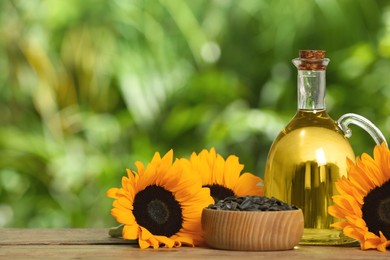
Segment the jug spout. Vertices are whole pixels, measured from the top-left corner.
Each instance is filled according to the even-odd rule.
[[[370,121],[366,118],[357,114],[352,113],[348,113],[343,115],[337,120],[338,125],[343,132],[346,137],[349,138],[352,136],[352,130],[348,127],[351,123],[358,126],[365,130],[374,140],[377,145],[381,145],[383,142],[387,146],[388,146],[387,142],[384,136],[380,130]]]

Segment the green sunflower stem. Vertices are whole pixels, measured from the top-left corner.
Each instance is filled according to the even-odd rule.
[[[122,237],[122,233],[124,226],[124,224],[122,224],[116,227],[113,227],[109,229],[109,235],[112,237]]]

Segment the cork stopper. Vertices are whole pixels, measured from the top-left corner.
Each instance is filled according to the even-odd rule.
[[[304,59],[309,59],[313,60],[320,59],[324,59],[326,51],[324,50],[300,50],[299,53],[299,58]]]
[[[326,51],[324,50],[300,50],[299,53],[299,58],[294,59],[293,62],[297,67],[300,70],[325,70],[329,62],[329,59],[325,58],[325,55]]]

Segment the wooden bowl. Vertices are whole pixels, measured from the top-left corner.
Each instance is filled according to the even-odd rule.
[[[261,251],[284,250],[292,249],[301,239],[303,233],[304,225],[302,210],[274,211],[234,211],[210,209],[204,208],[202,214],[202,227],[204,231],[205,243],[211,247],[221,249],[251,251]]]

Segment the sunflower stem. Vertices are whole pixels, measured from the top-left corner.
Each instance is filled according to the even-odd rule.
[[[124,224],[122,224],[116,227],[113,227],[109,229],[109,235],[112,237],[122,237],[122,233],[124,226]]]

